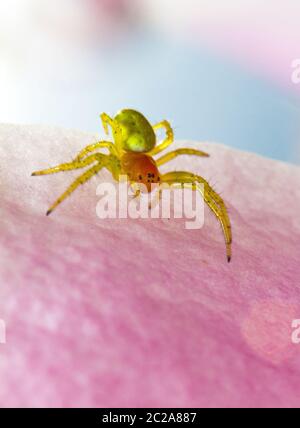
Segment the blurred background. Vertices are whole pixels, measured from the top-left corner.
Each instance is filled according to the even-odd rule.
[[[178,139],[206,140],[215,141],[244,150],[252,151],[270,157],[300,164],[300,82],[292,77],[300,57],[300,0],[274,0],[267,2],[255,0],[229,0],[222,2],[214,0],[10,0],[0,2],[0,122],[49,124],[101,133],[99,115],[103,110],[113,115],[121,108],[128,107],[140,110],[153,122],[166,118],[172,121]]]

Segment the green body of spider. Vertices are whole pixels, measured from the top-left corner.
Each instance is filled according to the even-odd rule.
[[[125,109],[120,112],[114,117],[114,122],[118,125],[121,136],[120,144],[122,149],[126,151],[131,152],[145,153],[151,151],[155,147],[156,143],[156,136],[154,131],[151,125],[148,121],[142,114],[137,111],[130,109]]]

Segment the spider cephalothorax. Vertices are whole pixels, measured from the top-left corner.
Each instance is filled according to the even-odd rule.
[[[137,197],[140,193],[140,188],[136,187],[139,183],[144,184],[144,189],[149,192],[153,189],[153,184],[164,183],[189,187],[193,190],[199,190],[208,206],[219,220],[222,227],[226,245],[227,261],[231,260],[231,227],[226,207],[222,199],[213,189],[205,179],[190,172],[178,171],[160,174],[158,167],[163,164],[182,154],[201,156],[210,156],[204,152],[188,148],[181,148],[170,152],[157,159],[153,157],[165,149],[174,141],[173,131],[168,121],[164,120],[152,126],[142,114],[132,109],[123,109],[113,119],[105,113],[101,114],[104,130],[108,135],[110,126],[113,134],[114,142],[104,140],[91,144],[78,153],[72,162],[64,163],[48,169],[35,172],[31,175],[43,175],[83,168],[90,166],[85,172],[78,177],[54,203],[47,212],[47,216],[80,185],[86,182],[103,168],[108,169],[117,181],[121,176],[126,175],[131,185],[135,186]],[[160,128],[164,128],[166,132],[166,138],[157,146],[156,137],[155,131]],[[97,151],[104,148],[108,149],[109,155]]]

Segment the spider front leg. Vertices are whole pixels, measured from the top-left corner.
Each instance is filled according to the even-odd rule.
[[[91,164],[92,162],[100,160],[102,156],[107,157],[107,155],[96,153],[96,154],[88,156],[86,159],[82,160],[77,160],[77,157],[74,161],[67,163],[63,163],[53,167],[43,170],[36,171],[31,174],[33,176],[47,175],[65,171],[69,171],[82,168]]]
[[[132,200],[135,199],[140,198],[141,194],[141,190],[138,184],[139,183],[133,182],[132,183],[131,181],[130,186],[133,192],[133,194],[131,198]]]
[[[107,135],[109,134],[109,130],[108,126],[110,126],[113,132],[114,137],[116,144],[119,149],[121,148],[122,136],[122,132],[120,127],[118,123],[107,114],[103,112],[100,116],[104,130]]]
[[[76,190],[79,185],[83,184],[100,171],[105,165],[109,170],[110,164],[113,164],[113,160],[107,155],[97,153],[88,157],[82,161],[76,161],[69,163],[61,164],[55,167],[33,173],[32,175],[42,175],[55,173],[63,171],[67,171],[82,168],[89,165],[97,160],[98,163],[86,171],[77,178],[67,189],[52,205],[47,211],[46,215],[48,215],[65,199],[69,196]]]
[[[148,209],[151,210],[155,208],[161,200],[162,196],[162,190],[163,189],[159,188],[155,191],[154,198],[149,202],[148,207]]]
[[[95,165],[89,169],[84,173],[77,178],[67,189],[52,205],[48,210],[46,213],[47,216],[65,199],[69,196],[76,190],[78,186],[83,184],[88,181],[91,177],[99,172],[103,167],[103,165],[99,163]]]
[[[161,199],[162,194],[162,190],[159,188],[158,188],[154,195],[154,197],[148,204],[148,209],[151,210],[155,208],[160,201]],[[139,199],[141,196],[142,192],[140,188],[138,183],[134,182],[132,182],[130,186],[132,189],[133,190],[133,194],[131,198],[132,200],[137,199]]]
[[[188,172],[178,171],[173,171],[165,174],[161,176],[161,182],[165,182],[169,184],[174,184],[178,183],[190,185],[193,190],[199,190],[202,195],[204,200],[215,215],[221,224],[225,240],[227,259],[229,263],[231,259],[231,245],[232,241],[231,228],[230,222],[225,204],[223,200],[213,189],[205,179],[200,176]],[[199,184],[204,185],[199,187]]]
[[[109,130],[108,126],[110,126],[113,130],[115,125],[115,124],[113,119],[106,113],[102,112],[100,116],[104,130],[107,135],[109,134]]]
[[[187,148],[181,148],[176,150],[175,150],[168,153],[164,155],[158,159],[156,161],[157,166],[159,166],[170,161],[176,157],[180,155],[193,155],[203,157],[209,157],[209,154],[205,153],[205,152],[193,149]]]
[[[87,154],[92,152],[98,149],[105,148],[109,149],[110,154],[117,155],[117,150],[113,143],[112,142],[103,140],[104,141],[99,141],[87,146],[79,152],[77,156],[75,157],[74,161],[79,161],[83,159]]]
[[[164,141],[160,144],[152,149],[152,150],[148,152],[148,155],[153,156],[166,149],[174,140],[174,133],[172,128],[170,124],[167,120],[164,120],[160,122],[154,125],[153,124],[153,129],[156,130],[161,128],[165,128],[166,132],[166,137]]]

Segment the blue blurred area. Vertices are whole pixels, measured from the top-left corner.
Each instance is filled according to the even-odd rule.
[[[254,152],[273,158],[298,163],[300,102],[285,92],[258,78],[241,68],[211,54],[151,32],[139,31],[132,34],[121,43],[100,49],[95,47],[80,53],[77,59],[62,65],[53,64],[50,76],[45,77],[41,71],[28,69],[20,88],[23,101],[20,105],[20,122],[45,123],[84,130],[100,132],[99,112],[105,111],[113,115],[121,108],[129,107],[141,110],[153,123],[167,117],[172,122],[178,139],[208,140],[215,141],[237,148]]]

